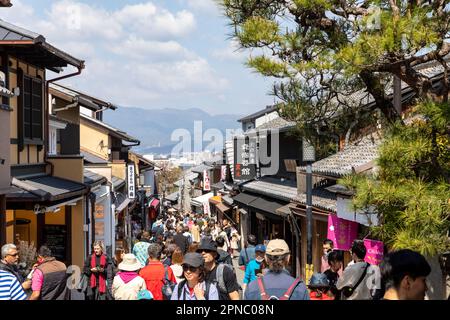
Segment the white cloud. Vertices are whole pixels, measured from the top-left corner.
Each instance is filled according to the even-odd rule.
[[[196,54],[188,50],[176,41],[168,41],[164,42],[160,41],[147,41],[133,35],[124,41],[119,43],[115,46],[111,46],[111,51],[122,56],[132,59],[140,60],[153,61],[151,62],[185,59],[196,59]]]
[[[191,8],[197,11],[198,11],[206,13],[219,13],[220,11],[219,12],[220,7],[217,0],[184,0],[188,5]]]
[[[174,13],[172,13],[163,8],[158,8],[151,3],[144,4],[128,5],[114,14],[114,19],[134,32],[145,36],[152,39],[165,39],[182,37],[189,34],[195,30],[196,24],[194,15],[191,12],[184,10]]]
[[[160,102],[168,97],[174,101],[183,101],[183,96],[220,96],[228,85],[228,81],[216,73],[207,60],[182,45],[181,40],[195,30],[196,24],[194,15],[186,10],[172,12],[151,2],[126,6],[113,10],[71,0],[54,1],[41,17],[31,7],[34,1],[16,0],[6,20],[45,36],[50,43],[80,59],[86,60],[86,68],[80,76],[69,79],[65,82],[87,92],[118,104],[130,106],[146,106]]]
[[[213,57],[220,60],[221,61],[243,61],[248,57],[248,53],[243,49],[240,48],[238,42],[234,40],[232,40],[228,42],[228,46],[225,48],[213,50],[211,53]]]

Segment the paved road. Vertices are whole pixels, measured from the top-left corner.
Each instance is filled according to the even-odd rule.
[[[238,257],[237,257],[233,259],[233,265],[236,271],[237,280],[240,286],[241,285],[242,287],[243,281],[243,277],[244,279],[245,272],[239,268],[238,261]]]

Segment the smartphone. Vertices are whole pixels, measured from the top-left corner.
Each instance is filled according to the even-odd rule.
[[[28,274],[26,278],[30,280],[32,279],[35,269],[32,269],[29,274]]]

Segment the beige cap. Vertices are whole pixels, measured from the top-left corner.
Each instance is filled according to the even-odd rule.
[[[289,247],[285,241],[281,239],[276,239],[269,241],[269,242],[266,248],[266,254],[269,255],[275,256],[282,255],[289,253],[290,253],[290,251]]]

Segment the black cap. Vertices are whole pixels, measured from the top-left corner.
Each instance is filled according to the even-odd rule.
[[[204,260],[201,254],[197,253],[187,253],[184,257],[182,265],[187,265],[198,268],[204,265]]]
[[[210,238],[206,238],[202,239],[198,247],[197,252],[202,252],[200,251],[205,250],[217,252],[217,245],[215,241],[214,241]]]

